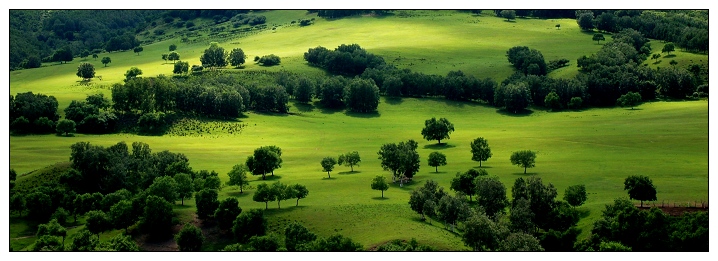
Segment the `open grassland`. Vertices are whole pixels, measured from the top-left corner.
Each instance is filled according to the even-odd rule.
[[[24,173],[69,160],[70,145],[80,141],[107,146],[123,141],[148,143],[154,152],[168,150],[185,154],[195,170],[216,170],[224,182],[228,180],[227,173],[235,164],[243,163],[256,147],[274,144],[282,148],[284,164],[267,182],[253,176],[252,187],[264,182],[301,183],[310,190],[308,198],[300,200],[298,208],[293,200],[283,201],[281,210],[272,202],[267,213],[274,232],[282,232],[286,221],[299,221],[323,237],[339,232],[369,247],[389,240],[417,238],[420,243],[433,245],[441,249],[465,249],[461,239],[436,222],[423,224],[407,204],[410,192],[431,178],[447,189],[455,173],[477,167],[479,163],[471,161],[469,142],[478,136],[488,139],[494,156],[483,164],[490,175],[497,175],[509,190],[516,178],[535,175],[555,185],[561,198],[567,185],[585,184],[590,198],[580,209],[584,218],[579,224],[585,236],[605,205],[620,197],[627,197],[622,181],[629,175],[648,175],[657,187],[659,200],[684,201],[708,200],[708,102],[704,101],[647,103],[634,110],[618,108],[598,108],[575,112],[550,113],[539,110],[520,116],[507,115],[495,108],[473,103],[453,102],[440,99],[382,99],[376,114],[356,114],[290,102],[290,115],[250,113],[237,120],[246,125],[239,134],[140,136],[130,134],[57,136],[53,135],[10,136],[10,167]],[[602,46],[591,40],[591,33],[581,33],[573,19],[520,19],[510,22],[489,15],[475,16],[468,13],[448,11],[417,11],[410,17],[359,17],[331,20],[316,18],[316,24],[304,27],[289,24],[292,20],[315,17],[300,11],[265,12],[269,24],[278,24],[277,29],[219,43],[226,49],[243,48],[249,61],[242,70],[287,70],[305,74],[324,75],[321,70],[306,65],[302,55],[309,49],[320,45],[332,49],[341,44],[356,43],[402,68],[432,74],[444,74],[453,70],[501,81],[513,72],[505,57],[506,49],[521,45],[540,50],[547,61],[562,58],[570,59],[572,65],[550,73],[552,77],[572,77],[578,73],[575,63],[576,58],[596,52]],[[143,70],[143,76],[171,75],[173,66],[160,58],[171,43],[177,44],[181,59],[195,65],[208,43],[183,44],[177,39],[147,45],[139,55],[130,51],[100,54],[100,59],[77,59],[71,63],[10,72],[10,94],[29,91],[56,96],[60,113],[71,103],[99,90],[109,95],[109,86],[121,82],[127,69],[134,66]],[[392,185],[382,200],[380,192],[369,189],[371,180],[376,175],[392,176],[389,172],[382,171],[376,153],[382,144],[408,140],[418,140],[422,166],[413,182],[403,187]],[[457,128],[443,147],[422,139],[420,132],[425,119],[446,116]],[[322,158],[358,150],[363,160],[352,174],[347,167],[337,166],[330,180],[319,164]],[[14,250],[31,243],[35,225],[11,219],[11,237]],[[509,163],[510,152],[524,149],[538,150],[536,167],[524,174],[522,169]],[[219,197],[237,196],[243,209],[264,208],[264,204],[252,201],[253,187],[240,194],[234,187],[225,187]],[[104,80],[94,79],[89,86],[81,85],[75,71],[80,61],[92,62]],[[650,66],[668,66],[668,61],[707,63],[707,56],[675,51],[676,57],[666,58],[659,65],[647,60]],[[282,58],[282,65],[268,68],[251,63],[253,57],[276,53]],[[432,150],[446,153],[448,163],[437,172],[425,162]],[[175,210],[181,222],[192,220],[195,200],[185,200],[185,206],[176,205]],[[99,60],[106,55],[112,62],[106,68]],[[663,44],[653,40],[654,53],[659,52]],[[223,243],[210,242],[221,249]],[[19,181],[31,178],[20,176]]]
[[[536,175],[557,186],[560,199],[566,186],[585,183],[590,198],[580,209],[584,217],[579,225],[586,233],[605,205],[616,198],[628,196],[623,189],[623,180],[630,175],[648,175],[657,187],[659,200],[684,201],[708,200],[708,130],[707,101],[647,103],[636,109],[593,109],[577,112],[550,113],[539,111],[523,116],[503,115],[494,108],[470,103],[451,102],[439,99],[382,100],[376,115],[357,115],[310,106],[292,107],[299,115],[282,116],[250,113],[240,121],[248,125],[240,135],[218,135],[194,137],[141,136],[118,134],[97,136],[78,134],[74,137],[42,136],[14,136],[10,138],[10,165],[21,173],[69,159],[70,145],[79,141],[108,146],[120,141],[131,142],[138,141],[147,142],[154,151],[169,150],[186,154],[193,168],[216,170],[224,182],[228,180],[227,173],[234,164],[241,163],[259,146],[276,145],[283,149],[284,165],[265,181],[258,177],[249,184],[254,187],[263,182],[301,183],[310,190],[309,198],[300,200],[298,208],[293,200],[283,201],[278,211],[276,202],[270,202],[270,221],[278,225],[271,229],[280,233],[285,220],[297,220],[323,236],[339,233],[352,237],[367,246],[397,238],[408,239],[412,237],[448,249],[462,248],[459,238],[451,236],[438,224],[422,224],[407,204],[410,191],[432,178],[447,189],[455,173],[477,167],[479,163],[471,161],[469,142],[476,137],[487,137],[494,156],[483,164],[490,175],[497,175],[509,190],[516,178]],[[404,186],[393,185],[385,193],[386,199],[381,199],[381,193],[370,189],[370,180],[377,175],[391,176],[390,172],[382,171],[376,153],[382,144],[407,140],[417,139],[422,160],[421,170],[412,183]],[[424,118],[446,117],[457,127],[445,146],[437,146],[435,141],[424,141],[420,134]],[[329,180],[319,163],[324,156],[335,156],[353,150],[359,151],[363,161],[351,174],[348,167],[337,166]],[[523,149],[538,150],[536,167],[523,174],[523,169],[509,163],[510,152]],[[237,196],[243,209],[264,208],[264,203],[251,201],[252,188],[240,194],[236,188],[226,187],[220,197]],[[426,162],[429,153],[437,150],[446,154],[448,163],[436,173]],[[195,208],[177,209],[181,216],[190,216]],[[184,203],[192,207],[194,201],[190,200]]]

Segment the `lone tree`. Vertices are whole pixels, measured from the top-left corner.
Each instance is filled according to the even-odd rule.
[[[296,184],[291,186],[291,190],[294,192],[294,196],[293,194],[292,197],[297,199],[296,204],[297,207],[300,199],[306,198],[309,192],[307,188],[303,185],[299,184]]]
[[[388,190],[389,186],[384,177],[382,176],[377,176],[372,180],[371,187],[374,190],[381,190],[382,192],[382,198],[384,198],[383,193],[386,190]]]
[[[535,166],[535,163],[536,153],[532,151],[528,150],[521,150],[523,151],[519,151],[513,152],[513,153],[510,158],[510,160],[513,165],[517,165],[521,167],[524,167],[524,174],[526,174],[526,170],[527,168],[531,168]]]
[[[169,54],[165,53],[163,55],[162,53],[162,58],[165,62],[165,64],[168,59],[168,55]]]
[[[628,93],[620,96],[617,100],[617,104],[622,107],[631,107],[631,110],[633,110],[635,106],[639,105],[640,104],[642,99],[640,94],[636,92],[630,92]]]
[[[425,121],[425,128],[421,132],[422,136],[427,140],[431,141],[432,140],[438,140],[438,144],[441,144],[441,139],[449,139],[449,134],[455,130],[453,124],[449,122],[446,118],[440,118],[438,121],[436,118],[432,118]]]
[[[255,150],[253,155],[248,157],[245,163],[248,168],[252,173],[254,175],[262,175],[262,179],[265,180],[266,178],[266,173],[271,172],[272,176],[274,170],[281,167],[282,160],[281,157],[281,149],[275,146],[265,146],[255,149]]]
[[[66,119],[61,119],[63,120],[58,121],[56,127],[56,131],[61,134],[64,133],[65,136],[69,136],[69,133],[77,131],[76,130],[76,124],[74,121]]]
[[[639,200],[641,201],[641,207],[643,207],[643,201],[652,201],[657,200],[656,193],[656,189],[651,180],[646,176],[638,175],[640,176],[633,175],[626,178],[624,182],[624,190],[628,190],[629,197],[632,199]]]
[[[481,166],[481,162],[484,161],[488,160],[492,155],[492,153],[487,140],[482,137],[479,137],[472,141],[470,145],[471,146],[472,160],[474,161],[478,161],[480,164],[480,168]]]
[[[338,164],[344,166],[350,166],[352,173],[353,171],[353,166],[356,165],[358,166],[361,161],[361,158],[357,150],[352,152],[348,152],[345,154],[340,155],[338,159]]]
[[[176,52],[170,52],[168,55],[168,60],[173,61],[173,63],[174,65],[174,62],[180,60],[180,55]]]
[[[171,52],[177,50],[177,45],[175,44],[171,44],[169,47],[169,51]]]
[[[670,52],[675,51],[675,47],[673,43],[666,43],[662,49],[662,53],[667,52],[669,56],[670,54]]]
[[[500,13],[501,17],[506,18],[508,22],[509,21],[516,18],[516,14],[515,10],[502,10]]]
[[[605,39],[604,35],[600,33],[597,33],[593,35],[592,39],[593,41],[597,41],[597,44],[600,44],[600,41],[605,41]]]
[[[143,47],[139,46],[137,48],[136,46],[133,50],[135,54],[136,53],[138,56],[139,54],[139,53],[143,51]]]
[[[446,158],[446,157],[443,153],[439,152],[433,152],[429,154],[428,162],[429,166],[431,166],[435,167],[435,172],[439,173],[438,172],[438,166],[443,166],[447,165]]]
[[[107,64],[111,63],[111,58],[109,57],[103,57],[101,60],[101,61],[104,65],[106,68]]]
[[[330,173],[333,169],[336,164],[337,164],[336,160],[332,157],[325,157],[321,162],[321,166],[323,167],[323,171],[326,171],[328,174],[328,178],[331,178]]]
[[[247,177],[248,168],[244,165],[242,164],[238,164],[233,166],[232,170],[228,173],[229,179],[229,180],[226,185],[231,185],[229,186],[235,185],[239,187],[240,189],[240,193],[243,193],[243,189],[244,187],[249,185],[249,183]]]
[[[130,79],[138,77],[138,76],[143,74],[142,70],[136,67],[132,67],[124,74],[125,78],[125,81],[129,81]]]
[[[224,67],[227,65],[227,60],[228,54],[225,49],[219,46],[217,42],[212,42],[209,48],[205,50],[203,54],[200,59],[202,66],[211,68]]]
[[[577,207],[583,204],[587,199],[587,194],[586,190],[585,185],[572,185],[574,186],[569,186],[565,191],[563,199],[573,207]]]
[[[246,56],[244,52],[241,48],[234,48],[230,53],[229,55],[229,59],[231,66],[238,67],[245,63],[245,60]]]
[[[94,66],[91,63],[83,62],[79,64],[76,75],[81,78],[85,81],[89,81],[90,79],[95,77],[95,70]]]

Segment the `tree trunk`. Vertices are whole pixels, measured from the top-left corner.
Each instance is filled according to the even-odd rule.
[[[525,167],[524,175],[525,173],[526,175],[526,171],[527,167]]]
[[[298,199],[297,197],[296,205],[294,206],[298,206],[299,197]]]
[[[481,166],[482,162],[480,159],[479,164],[480,162],[480,168],[482,165]]]
[[[473,195],[469,194],[470,198],[470,202],[474,201],[472,200],[472,196]]]
[[[328,170],[327,174],[328,172],[328,178],[331,178],[330,173]]]
[[[641,209],[643,206],[643,201],[641,199],[640,203],[641,201],[640,205],[641,203]]]
[[[182,196],[181,201],[182,207],[184,205],[183,202],[184,198]]]
[[[281,208],[280,204],[281,200],[277,200],[278,202],[278,209],[282,209]]]
[[[438,139],[438,144],[441,144],[441,139]]]
[[[238,186],[240,187],[240,193],[243,193],[243,186],[242,185]]]
[[[266,180],[266,173],[263,173],[262,175],[262,179],[265,180]]]
[[[268,209],[268,201],[265,201],[265,210]]]
[[[272,169],[271,175],[274,176],[273,170]]]
[[[438,166],[435,166],[435,172],[438,173]]]
[[[382,198],[384,198],[383,194],[384,190],[381,191],[382,195]]]
[[[353,165],[350,165],[351,171],[351,172],[355,172],[353,170]]]

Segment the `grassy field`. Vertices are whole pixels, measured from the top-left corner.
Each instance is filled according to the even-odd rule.
[[[444,230],[442,225],[423,223],[407,204],[410,192],[431,178],[447,189],[455,173],[477,167],[479,163],[471,161],[469,142],[478,136],[488,139],[494,156],[482,164],[490,175],[497,175],[509,190],[517,177],[537,176],[555,185],[561,198],[566,187],[585,183],[590,198],[580,209],[584,217],[579,224],[585,236],[605,205],[628,194],[623,190],[623,180],[630,175],[648,175],[657,187],[659,200],[684,201],[708,200],[708,101],[646,103],[635,110],[616,108],[599,108],[576,112],[547,113],[538,109],[527,115],[513,116],[483,105],[434,99],[413,99],[389,100],[382,98],[377,113],[365,115],[290,103],[290,111],[297,115],[277,115],[250,113],[239,121],[247,125],[241,134],[179,137],[173,136],[139,136],[130,134],[57,136],[53,135],[10,136],[10,166],[22,174],[69,159],[70,145],[80,141],[107,146],[123,141],[148,143],[154,152],[165,150],[183,153],[188,157],[192,168],[218,171],[223,182],[228,180],[227,173],[235,164],[243,163],[256,147],[274,144],[282,148],[284,164],[270,180],[252,180],[251,186],[278,180],[288,184],[303,183],[310,191],[308,198],[300,200],[298,208],[293,200],[283,201],[281,210],[272,202],[268,213],[273,231],[280,232],[287,221],[297,220],[323,237],[336,233],[351,237],[368,247],[390,240],[416,238],[421,243],[434,245],[441,249],[465,249],[460,237]],[[580,32],[574,20],[517,19],[514,23],[494,17],[447,11],[419,11],[412,17],[359,17],[328,21],[317,17],[317,23],[308,27],[288,26],[291,20],[308,16],[302,11],[266,12],[269,23],[279,23],[278,28],[220,44],[227,49],[241,47],[250,58],[273,53],[282,57],[282,66],[267,68],[248,63],[243,70],[287,70],[310,74],[324,74],[320,70],[307,66],[301,55],[308,49],[320,45],[331,49],[341,44],[357,43],[400,67],[426,73],[443,74],[455,70],[500,81],[513,72],[504,55],[511,46],[524,45],[540,50],[547,60],[566,58],[572,61],[570,66],[551,73],[555,77],[571,77],[576,74],[575,58],[596,52],[601,46],[591,40],[590,34]],[[99,55],[112,57],[113,62],[106,67],[91,58],[103,80],[94,80],[90,86],[80,85],[75,73],[80,58],[71,63],[10,72],[10,89],[12,94],[29,91],[56,96],[61,112],[74,99],[84,99],[86,94],[100,91],[108,94],[111,84],[121,82],[124,72],[132,66],[140,67],[146,76],[172,73],[172,64],[159,59],[171,43],[177,43],[181,59],[197,65],[204,44],[185,45],[176,40],[146,45],[142,53],[123,52]],[[371,179],[378,174],[390,178],[390,173],[381,170],[376,153],[382,144],[408,140],[418,140],[422,166],[413,183],[404,186],[392,185],[382,200],[380,191],[370,190]],[[420,133],[424,120],[433,117],[447,117],[457,128],[445,146],[435,146],[436,141],[423,140]],[[319,164],[322,158],[358,150],[363,160],[352,174],[347,167],[337,166],[330,180]],[[510,152],[524,149],[538,151],[536,167],[524,174],[522,169],[509,163]],[[228,186],[219,197],[237,196],[243,209],[264,208],[264,204],[251,201],[252,188],[242,194]],[[446,153],[448,164],[437,172],[425,162],[432,150]],[[33,234],[32,225],[11,221],[11,236]],[[175,208],[180,220],[187,221],[194,210],[192,199]],[[676,52],[676,57],[691,57],[685,60],[707,60],[707,56]],[[653,44],[654,52],[660,52],[659,44]],[[553,27],[560,22],[561,30]]]

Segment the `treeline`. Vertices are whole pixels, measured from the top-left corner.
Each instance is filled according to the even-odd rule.
[[[150,21],[159,17],[164,11],[153,10],[53,10],[11,10],[10,15],[10,33],[12,40],[10,46],[10,69],[39,67],[40,64],[33,61],[42,61],[47,62],[54,61],[53,54],[57,51],[63,50],[73,54],[70,56],[86,56],[99,50],[113,51],[122,50],[129,50],[139,45],[134,35],[141,29],[145,27]]]
[[[329,18],[338,18],[351,16],[369,14],[373,14],[379,16],[387,14],[391,10],[361,10],[353,9],[355,10],[347,9],[340,9],[338,10],[307,10],[311,13],[317,13],[318,17]]]

